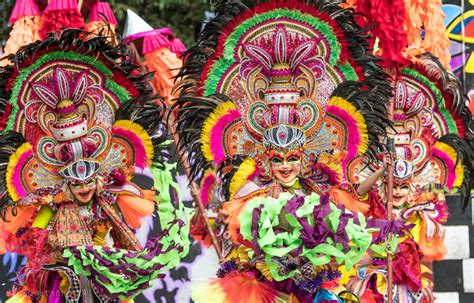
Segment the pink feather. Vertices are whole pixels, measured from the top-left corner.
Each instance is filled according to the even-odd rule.
[[[25,164],[27,160],[32,154],[32,150],[30,149],[22,154],[19,159],[18,162],[15,167],[13,172],[12,181],[14,187],[18,194],[18,195],[21,199],[25,197],[26,197],[26,192],[22,184],[21,177],[21,171]]]
[[[201,200],[204,206],[207,206],[209,202],[209,196],[211,187],[215,181],[216,179],[214,175],[212,174],[210,174],[205,177],[201,183],[201,189],[200,193],[201,197]]]
[[[149,165],[149,162],[143,140],[137,135],[133,132],[119,127],[113,127],[113,135],[121,137],[125,139],[134,147],[135,151],[135,166],[143,169]]]
[[[348,162],[348,161],[358,156],[358,150],[361,140],[360,132],[357,121],[349,114],[345,111],[336,106],[327,106],[327,112],[333,115],[338,117],[345,122],[346,126],[347,134],[347,154],[342,164],[345,168]]]
[[[225,160],[225,154],[223,149],[222,140],[223,132],[226,127],[233,121],[240,118],[240,113],[236,110],[231,110],[226,114],[219,118],[219,119],[211,131],[211,138],[210,143],[212,154],[215,156],[214,161],[219,164],[221,161]]]
[[[447,168],[447,179],[446,186],[451,190],[453,186],[454,182],[456,178],[456,173],[455,168],[456,170],[456,165],[454,161],[444,152],[434,147],[431,150],[431,155],[440,159],[446,164]]]

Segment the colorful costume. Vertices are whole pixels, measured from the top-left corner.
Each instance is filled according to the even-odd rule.
[[[27,255],[27,264],[20,270],[10,302],[112,302],[133,298],[146,288],[151,280],[159,276],[162,268],[175,266],[187,251],[188,242],[180,205],[171,203],[169,188],[170,173],[161,153],[166,136],[166,129],[161,119],[165,113],[159,99],[151,93],[147,77],[134,65],[125,48],[115,47],[109,39],[76,29],[67,29],[59,35],[51,34],[43,41],[27,46],[9,58],[14,65],[0,69],[2,99],[7,100],[0,110],[2,134],[0,138],[2,179],[0,191],[2,215],[1,238],[6,244],[5,250]],[[142,218],[153,213],[156,206],[159,211],[163,235],[151,240],[143,249],[133,233],[140,227]],[[156,180],[144,190],[130,181],[136,169],[150,168]],[[155,199],[155,189],[160,193]]]
[[[394,110],[395,148],[396,152],[394,188],[394,204],[396,217],[409,224],[414,224],[410,230],[411,236],[407,241],[415,243],[410,251],[400,251],[395,258],[413,261],[418,266],[404,262],[408,267],[400,266],[395,268],[395,273],[412,272],[412,276],[406,276],[397,282],[405,287],[399,286],[401,302],[417,302],[423,298],[427,303],[432,301],[431,289],[432,285],[431,280],[422,278],[423,272],[427,272],[426,268],[420,265],[420,261],[441,260],[447,252],[444,242],[444,230],[442,225],[446,222],[449,214],[445,195],[459,191],[463,200],[468,197],[471,170],[470,163],[471,149],[462,138],[467,130],[464,122],[470,119],[463,102],[458,83],[452,74],[443,70],[439,63],[428,54],[416,59],[419,62],[401,70],[395,83]],[[351,162],[348,167],[349,180],[354,183],[360,183],[379,167],[375,164],[367,167],[360,158]],[[380,179],[368,197],[369,200],[386,201],[386,180]],[[362,293],[365,288],[356,283],[350,287]],[[370,275],[360,270],[366,281]],[[378,291],[384,293],[381,286]],[[405,289],[408,284],[411,289]],[[379,203],[374,201],[371,205]],[[419,292],[425,292],[424,296]]]
[[[368,22],[376,22],[378,30],[374,30],[377,36],[380,48],[377,53],[384,59],[384,67],[393,75],[393,131],[387,131],[394,140],[395,148],[393,201],[395,217],[411,225],[409,236],[401,242],[394,258],[394,301],[399,302],[433,302],[431,271],[424,265],[430,261],[443,259],[447,251],[444,242],[444,225],[449,215],[446,195],[458,192],[465,203],[468,198],[472,171],[471,158],[474,153],[465,140],[471,119],[459,82],[453,74],[445,70],[439,60],[424,50],[431,50],[444,57],[442,61],[446,64],[447,40],[440,13],[441,2],[434,1],[429,4],[429,10],[422,2],[400,1],[385,2],[360,0],[355,2],[356,10],[365,14]],[[348,284],[348,288],[361,296],[365,293],[369,298],[366,302],[382,302],[387,291],[387,277],[385,256],[375,256],[359,266],[357,274]],[[347,166],[348,181],[361,185],[375,172],[380,171],[381,164],[367,165],[363,159],[356,159]],[[387,198],[387,179],[381,178],[364,199],[370,201],[369,205],[383,205]],[[385,218],[385,212],[371,212]],[[427,9],[429,14],[416,14]],[[423,25],[425,33],[423,38],[420,31]]]
[[[203,288],[193,288],[193,299],[201,303],[216,297],[218,302],[356,302],[358,298],[346,291],[337,296],[324,288],[341,275],[339,265],[344,272],[360,261],[366,251],[371,250],[383,253],[388,244],[382,231],[374,238],[371,233],[379,230],[364,221],[364,214],[371,206],[358,200],[353,188],[343,181],[343,169],[349,161],[361,155],[371,159],[382,149],[378,136],[384,136],[387,125],[385,105],[390,95],[390,87],[383,73],[367,50],[367,37],[362,35],[352,13],[335,5],[309,1],[224,1],[217,6],[217,17],[209,22],[199,37],[198,44],[187,51],[180,76],[184,78],[177,87],[182,90],[178,103],[178,130],[184,151],[191,166],[192,178],[201,179],[203,202],[220,210],[220,233],[225,261],[218,273],[219,278]],[[391,248],[397,247],[395,237]]]

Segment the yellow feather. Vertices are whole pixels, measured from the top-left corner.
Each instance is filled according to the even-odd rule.
[[[458,156],[456,151],[454,148],[447,144],[442,142],[436,142],[434,146],[436,148],[440,150],[444,153],[455,163]],[[456,166],[455,170],[456,178],[454,182],[453,183],[453,189],[459,188],[462,185],[464,176],[464,168],[461,162],[459,161]]]
[[[153,145],[148,133],[143,128],[143,127],[136,123],[129,120],[118,120],[112,125],[115,127],[121,128],[127,130],[128,130],[134,133],[140,138],[143,143],[146,153],[148,160],[151,162],[153,158],[154,154],[154,152]]]
[[[236,109],[235,105],[232,102],[228,101],[219,105],[209,116],[204,122],[203,127],[201,133],[201,150],[205,157],[207,161],[211,162],[214,158],[211,147],[211,134],[212,130],[220,118],[226,114],[230,111]]]
[[[14,201],[18,201],[20,198],[18,192],[13,183],[13,175],[16,167],[22,155],[26,152],[30,151],[32,147],[30,143],[27,142],[23,144],[10,156],[7,166],[6,175],[6,185],[8,193],[12,199]]]
[[[230,197],[234,197],[237,192],[247,181],[249,176],[254,173],[256,165],[256,164],[253,158],[247,157],[242,163],[239,167],[237,171],[234,175],[231,181],[229,190],[230,192]]]
[[[368,132],[366,123],[364,118],[362,114],[350,103],[344,99],[340,97],[332,97],[327,105],[339,107],[338,108],[345,111],[352,117],[356,120],[361,140],[359,144],[358,151],[359,155],[361,155],[367,151],[368,147]]]

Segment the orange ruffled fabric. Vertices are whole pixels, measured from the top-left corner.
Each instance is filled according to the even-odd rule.
[[[33,218],[37,211],[37,206],[29,206],[27,207],[17,207],[17,215],[14,217],[10,211],[7,212],[6,219],[0,223],[0,254],[4,254],[4,253],[13,249],[11,246],[12,243],[8,243],[8,246],[6,239],[9,238],[16,233],[19,228],[23,227],[27,227],[31,226],[31,222]]]
[[[442,260],[447,253],[447,249],[444,243],[445,236],[443,232],[439,230],[443,228],[443,226],[434,222],[427,222],[428,218],[424,218],[421,222],[421,226],[420,235],[418,243],[419,248],[423,254],[423,260]],[[431,239],[427,237],[428,232],[427,231],[428,226],[426,225],[429,223],[435,226],[435,230],[434,235]]]
[[[93,21],[86,24],[86,31],[90,32],[91,34],[105,37],[109,37],[111,38],[107,39],[115,45],[117,45],[118,41],[116,40],[115,33],[115,26],[112,24],[106,23],[102,21]]]
[[[155,204],[152,199],[148,199],[130,195],[119,195],[116,201],[127,224],[132,228],[137,229],[141,226],[142,222],[142,218],[152,214],[154,210]],[[146,197],[151,198],[151,194],[148,192]],[[145,191],[146,192],[150,191]]]
[[[239,243],[244,245],[248,247],[252,247],[250,242],[244,240],[242,236],[239,232],[240,228],[240,224],[239,217],[245,207],[250,199],[259,195],[252,195],[243,199],[235,199],[224,203],[223,208],[224,212],[227,216],[228,225],[227,229],[229,232],[233,243]]]
[[[345,190],[333,187],[329,191],[329,196],[332,201],[337,204],[342,204],[347,209],[353,212],[360,212],[364,214],[370,210],[370,205],[360,201],[352,196],[349,192],[345,191]]]
[[[169,106],[171,100],[176,97],[178,93],[176,92],[172,95],[172,90],[174,86],[174,78],[182,65],[182,60],[174,53],[167,48],[162,47],[144,55],[145,59],[145,65],[150,72],[154,72],[154,77],[151,82],[151,83],[157,94],[165,97],[165,101]]]
[[[231,303],[257,302],[262,303],[285,303],[290,302],[295,303],[299,302],[294,298],[273,289],[265,283],[258,280],[251,274],[237,272],[233,272],[222,278],[216,279],[212,279],[208,285],[200,286],[193,286],[192,293],[192,299],[198,303],[208,302]]]
[[[6,301],[6,303],[33,303],[33,302],[32,298],[29,295],[25,294],[29,291],[25,290],[22,290],[22,291],[16,294]],[[45,295],[44,295],[39,298],[40,299],[35,299],[34,303],[47,303],[48,301]]]
[[[4,51],[4,55],[14,54],[18,51],[20,47],[27,45],[36,41],[40,39],[39,32],[41,21],[41,16],[27,16],[19,19],[14,23],[11,31],[10,36],[6,43]],[[4,66],[7,64],[7,60],[0,60],[0,66]]]
[[[405,25],[407,36],[407,47],[404,53],[407,58],[416,62],[416,56],[425,52],[429,52],[438,57],[444,68],[451,70],[449,63],[451,58],[449,48],[450,43],[443,20],[445,16],[442,10],[442,0],[405,0]],[[422,38],[422,33],[424,29],[424,38]]]

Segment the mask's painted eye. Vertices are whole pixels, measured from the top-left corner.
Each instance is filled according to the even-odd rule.
[[[400,187],[401,190],[405,190],[408,191],[409,189],[408,185],[404,185]]]
[[[291,157],[287,158],[287,162],[291,164],[295,164],[299,162],[300,160],[300,158],[296,156],[289,156]]]
[[[283,163],[283,159],[282,159],[278,157],[274,157],[271,159],[271,163],[273,164],[277,164],[278,165]]]
[[[78,182],[73,182],[75,183],[71,183],[70,186],[74,189],[80,189],[83,185],[82,183]]]
[[[90,180],[86,182],[87,187],[88,186],[91,186],[95,184],[96,180],[94,179],[90,179]]]

